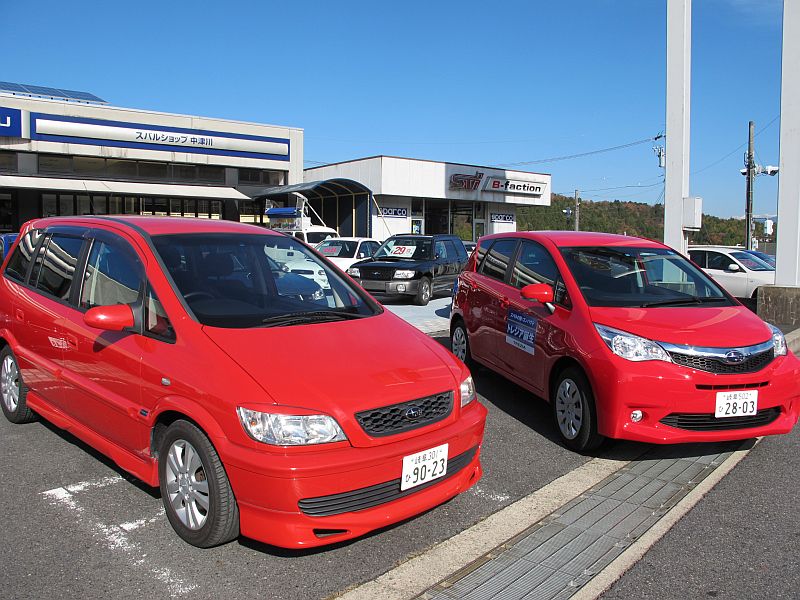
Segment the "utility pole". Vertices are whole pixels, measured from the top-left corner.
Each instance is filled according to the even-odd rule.
[[[574,220],[574,231],[580,231],[580,205],[579,190],[575,189],[575,197]]]
[[[746,236],[745,242],[747,250],[752,250],[753,218],[753,196],[754,180],[756,173],[756,167],[754,157],[754,122],[749,120],[749,126],[748,149],[745,156],[746,184],[746,203],[745,214]]]

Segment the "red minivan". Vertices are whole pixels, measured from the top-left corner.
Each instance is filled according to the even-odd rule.
[[[558,431],[566,445],[578,451],[594,449],[607,437],[658,443],[731,440],[789,432],[797,421],[800,408],[800,362],[787,347],[782,332],[750,312],[683,256],[662,244],[640,238],[598,233],[545,231],[504,233],[483,237],[455,286],[451,317],[452,351],[466,362],[479,362],[550,402]]]
[[[379,305],[345,275],[304,244],[280,233],[240,223],[157,217],[78,217],[40,219],[25,225],[0,277],[0,406],[10,422],[25,423],[39,415],[79,437],[143,481],[160,489],[168,520],[184,541],[206,548],[242,535],[282,547],[308,547],[338,542],[417,515],[466,490],[481,477],[480,452],[487,410],[477,402],[469,370],[447,350]],[[315,265],[309,277],[289,272],[284,263],[301,259]]]

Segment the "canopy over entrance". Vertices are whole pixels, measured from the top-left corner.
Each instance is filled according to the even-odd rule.
[[[339,178],[291,185],[266,188],[253,197],[256,204],[256,214],[278,215],[277,209],[290,209],[294,211],[298,205],[298,199],[304,200],[309,208],[307,216],[311,218],[312,223],[335,228],[343,236],[368,236],[370,228],[370,205],[372,193],[370,189],[355,180]]]

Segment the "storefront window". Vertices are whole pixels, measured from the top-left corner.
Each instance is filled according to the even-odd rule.
[[[61,194],[63,195],[59,195],[59,201],[58,214],[64,216],[71,216],[75,214],[75,209],[74,207],[75,199],[73,195],[65,195]]]
[[[222,209],[222,202],[217,200],[212,200],[210,203],[210,218],[215,219],[221,219]]]
[[[170,206],[169,213],[173,216],[182,216],[182,200],[179,198],[172,198],[169,202]]]
[[[78,208],[77,215],[83,215],[92,214],[90,197],[87,195],[78,195],[77,198]]]
[[[108,177],[114,179],[137,179],[137,162],[132,160],[116,159],[107,159],[106,164],[106,172]]]
[[[184,199],[184,216],[197,217],[197,201],[194,199]]]
[[[111,196],[108,201],[108,214],[114,215],[115,214],[123,214],[123,199],[118,196]]]
[[[141,206],[140,199],[136,197],[125,197],[124,204],[124,214],[140,214]]]
[[[18,168],[18,157],[17,153],[11,152],[0,152],[0,172],[17,172]]]
[[[167,163],[141,162],[138,165],[138,174],[140,178],[149,179],[157,179],[166,180],[168,175],[168,167]]]
[[[158,216],[168,216],[168,203],[166,198],[154,198],[153,208],[154,214]]]
[[[73,169],[76,176],[100,176],[106,174],[106,163],[105,158],[79,156],[75,156],[72,161]]]
[[[449,219],[449,200],[438,200],[428,199],[426,202],[424,224],[424,230],[426,235],[437,234],[444,234],[448,233]]]
[[[92,196],[92,214],[98,215],[107,214],[107,206],[108,198],[105,196]]]
[[[17,220],[16,205],[10,193],[0,193],[0,231],[5,232],[15,231],[17,229],[16,224]]]
[[[212,183],[224,183],[224,167],[205,165],[197,165],[197,180],[200,181]]]
[[[68,156],[52,155],[46,155],[40,154],[38,157],[38,169],[40,173],[47,174],[66,174],[72,172],[72,157]]]
[[[54,194],[42,194],[42,217],[56,216],[58,213],[57,196]]]
[[[412,198],[411,205],[411,215],[417,217],[423,217],[423,212],[424,202],[422,198]]]
[[[485,213],[486,205],[479,202],[474,204],[474,213],[475,219],[485,219]]]
[[[461,202],[453,201],[451,205],[450,218],[450,231],[455,235],[459,237],[463,240],[472,240],[473,234],[472,222],[473,206],[473,202]]]
[[[180,181],[193,181],[197,179],[197,167],[194,165],[184,165],[174,164],[172,167],[173,179]]]

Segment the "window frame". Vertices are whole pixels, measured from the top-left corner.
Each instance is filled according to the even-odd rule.
[[[520,245],[520,238],[514,237],[500,237],[492,240],[480,262],[476,269],[476,273],[484,276],[495,281],[499,281],[506,284],[510,285],[510,279],[511,267],[516,261]],[[500,279],[484,272],[484,267],[487,258],[498,242],[503,242],[510,241],[514,243],[513,251],[509,255],[509,259],[505,270],[504,277]]]

